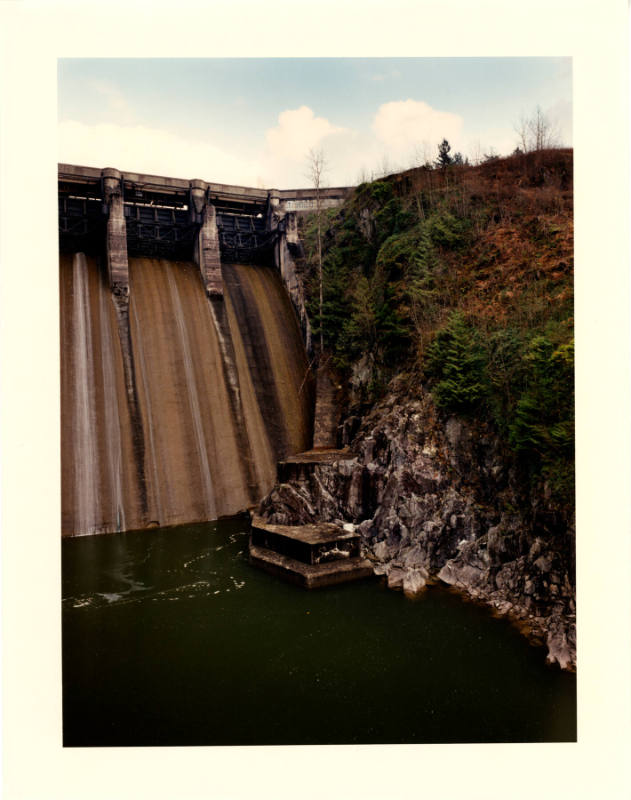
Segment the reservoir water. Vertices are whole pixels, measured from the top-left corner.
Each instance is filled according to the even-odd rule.
[[[532,647],[509,623],[439,587],[432,587],[415,602],[384,587],[377,579],[309,592],[258,571],[247,563],[247,519],[235,518],[211,523],[167,529],[63,539],[63,718],[65,746],[245,745],[575,741],[576,737],[576,677],[545,664],[545,649]]]

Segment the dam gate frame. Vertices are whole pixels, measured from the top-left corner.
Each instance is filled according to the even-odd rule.
[[[129,275],[128,258],[142,256],[195,262],[199,267],[206,295],[216,298],[223,298],[221,263],[245,263],[275,266],[279,271],[297,314],[307,352],[311,352],[311,335],[302,286],[297,278],[293,256],[301,251],[296,216],[316,209],[317,199],[315,189],[282,190],[253,188],[119,171],[114,168],[98,168],[58,164],[58,203],[60,251],[105,254],[109,284],[114,295],[125,302],[129,295]],[[351,190],[345,187],[319,189],[321,208],[339,207]]]

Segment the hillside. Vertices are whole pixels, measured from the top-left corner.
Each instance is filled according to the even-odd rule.
[[[571,150],[550,150],[493,160],[475,167],[453,166],[446,169],[415,169],[359,186],[342,210],[328,212],[323,246],[324,318],[319,318],[314,216],[303,224],[309,309],[316,336],[322,324],[326,351],[347,389],[348,413],[364,412],[383,395],[390,379],[403,374],[411,393],[419,382],[430,387],[439,411],[487,420],[497,428],[498,434],[533,480],[543,476],[558,502],[567,508],[573,504],[573,190]]]
[[[549,661],[571,670],[576,665],[575,600],[572,151],[555,150],[490,161],[479,166],[413,170],[359,186],[343,208],[327,213],[323,249],[323,313],[320,317],[316,218],[307,218],[301,227],[306,257],[297,265],[307,288],[307,301],[315,336],[324,335],[324,352],[317,354],[321,369],[332,371],[342,404],[337,455],[282,472],[282,481],[261,503],[259,512],[270,524],[293,525],[327,522],[353,526],[361,535],[362,551],[390,587],[415,596],[429,583],[439,581],[513,619],[535,642],[546,643]]]

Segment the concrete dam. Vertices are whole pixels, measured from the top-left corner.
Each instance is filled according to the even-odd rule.
[[[309,190],[279,192],[65,165],[59,165],[59,201],[61,338],[62,536],[75,536],[204,521],[238,513],[257,503],[274,484],[278,459],[309,449],[313,440],[315,389],[308,362],[312,336],[293,259],[299,247],[296,214],[314,207],[315,201]],[[328,189],[320,196],[323,205],[339,205],[347,190]]]

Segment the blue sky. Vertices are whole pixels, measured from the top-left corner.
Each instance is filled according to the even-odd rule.
[[[249,185],[284,188],[307,185],[306,160],[309,149],[323,149],[327,163],[327,185],[345,185],[384,171],[406,168],[436,155],[436,145],[443,137],[472,161],[487,152],[510,153],[519,141],[514,127],[539,105],[558,129],[561,143],[571,146],[572,88],[571,60],[566,58],[448,58],[172,59],[60,59],[59,64],[59,161]]]

